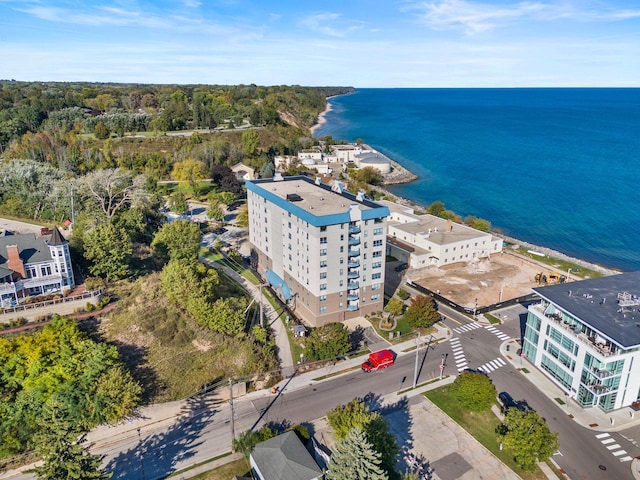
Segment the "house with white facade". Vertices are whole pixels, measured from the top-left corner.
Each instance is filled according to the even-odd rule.
[[[256,178],[254,169],[240,162],[230,167],[232,171],[236,176],[239,181],[243,181],[252,180]]]
[[[523,354],[567,394],[583,407],[599,407],[606,412],[630,405],[640,399],[640,272],[634,272],[533,289],[540,296],[540,302],[529,306],[523,345]]]
[[[502,251],[503,240],[491,234],[429,214],[417,215],[411,207],[387,201],[379,201],[379,203],[388,207],[390,211],[387,234],[387,254],[409,264],[411,268],[419,268],[431,266],[439,267],[460,262],[472,262]]]
[[[75,284],[68,243],[57,228],[54,228],[51,235],[38,238],[33,234],[14,234],[6,233],[0,237],[0,302],[2,307],[16,305],[29,296],[36,295],[44,295],[52,293],[63,293],[73,288]]]
[[[387,207],[367,199],[361,194],[355,195],[343,190],[339,181],[331,186],[304,176],[286,177],[276,174],[273,179],[264,179],[246,182],[249,219],[249,235],[253,256],[257,258],[257,270],[304,321],[314,327],[383,310],[384,295],[386,222],[389,211]]]

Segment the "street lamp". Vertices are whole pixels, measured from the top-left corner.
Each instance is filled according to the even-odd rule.
[[[417,384],[418,376],[418,362],[420,343],[420,335],[418,331],[416,339],[416,349],[415,368],[414,377],[413,388],[415,389]]]
[[[439,377],[440,381],[443,377],[443,374],[445,366],[445,354],[442,354],[441,357],[441,363],[439,369],[440,367],[440,375]]]

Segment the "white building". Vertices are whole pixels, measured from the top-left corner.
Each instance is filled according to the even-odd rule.
[[[525,356],[570,396],[584,407],[598,406],[606,412],[630,405],[640,398],[640,271],[564,284],[555,285],[533,289],[541,298],[540,302],[529,307],[523,346]]]
[[[430,266],[440,267],[449,264],[461,262],[472,262],[480,258],[488,257],[492,254],[502,252],[503,240],[489,233],[480,231],[464,225],[455,223],[430,214],[416,215],[412,208],[387,201],[379,201],[379,203],[388,207],[390,211],[388,226],[387,253],[408,264],[413,268],[420,268]]]
[[[338,182],[332,187],[302,176],[284,177],[277,175],[273,178],[246,182],[249,217],[249,234],[253,255],[257,256],[258,270],[302,318],[313,327],[379,311],[383,309],[386,219],[390,211],[387,207],[342,190]]]
[[[18,304],[25,298],[32,295],[40,295],[64,292],[74,287],[75,283],[68,244],[58,229],[54,227],[53,232],[50,236],[38,238],[33,234],[7,234],[0,237],[0,306],[8,306]]]

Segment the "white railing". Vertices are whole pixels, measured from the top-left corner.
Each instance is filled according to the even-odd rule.
[[[0,317],[4,314],[9,314],[24,311],[42,308],[54,305],[62,304],[95,297],[100,296],[101,292],[100,290],[93,290],[95,291],[85,292],[83,294],[65,297],[61,297],[61,298],[26,304],[22,304],[15,306],[0,308]]]

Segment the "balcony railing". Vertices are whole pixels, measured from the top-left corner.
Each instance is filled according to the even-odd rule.
[[[356,303],[354,304],[348,304],[347,306],[347,310],[350,311],[354,311],[359,309],[359,305]]]
[[[359,295],[357,294],[348,294],[347,296],[347,300],[350,301],[355,301],[359,300]]]
[[[349,246],[356,246],[360,244],[361,243],[359,238],[349,238],[348,243]]]
[[[360,262],[357,260],[353,261],[349,261],[348,264],[348,268],[359,268],[360,266]]]
[[[348,279],[356,279],[360,277],[360,275],[359,271],[355,270],[357,271],[349,271],[347,274]]]
[[[347,286],[348,289],[351,290],[358,290],[359,288],[359,282],[349,282]]]
[[[351,257],[355,257],[360,255],[360,250],[358,249],[350,249],[348,252],[348,256]]]
[[[612,377],[616,374],[610,371],[605,369],[601,369],[593,367],[591,370],[591,373],[598,378],[601,379]]]
[[[592,393],[595,395],[603,395],[608,393],[612,391],[612,388],[608,386],[596,383],[594,384],[583,384],[585,383],[581,384]]]
[[[358,234],[361,232],[361,228],[358,226],[350,226],[349,229],[349,234],[354,234],[352,235]]]

